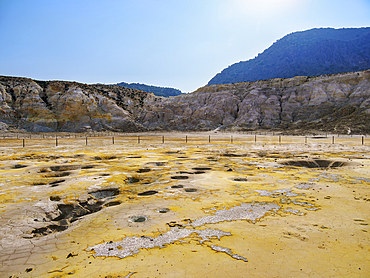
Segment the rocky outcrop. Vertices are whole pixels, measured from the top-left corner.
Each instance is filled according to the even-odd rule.
[[[205,86],[192,93],[169,98],[159,97],[143,92],[118,86],[98,85],[89,85],[72,82],[50,81],[34,81],[30,79],[11,77],[0,77],[0,129],[15,128],[36,132],[59,131],[74,131],[103,130],[128,132],[158,130],[175,130],[184,131],[211,130],[219,128],[236,131],[241,130],[269,129],[282,130],[321,130],[342,133],[352,132],[357,133],[370,133],[370,71],[361,71],[340,74],[311,77],[302,76],[286,79],[274,79],[261,81]]]
[[[144,92],[125,88],[117,86],[88,85],[72,82],[68,82],[52,81],[48,82],[42,81],[35,81],[30,79],[10,77],[0,77],[0,121],[14,128],[35,132],[66,131],[106,130],[117,131],[141,131],[146,130],[142,125],[135,120],[135,115],[131,112],[141,108],[144,98],[152,96]]]
[[[294,130],[300,130],[315,129],[336,132],[346,133],[350,130],[359,133],[370,133],[370,71],[348,73],[313,77],[297,77],[286,79],[275,79],[252,82],[206,86],[191,94],[168,99],[161,99],[154,103],[145,104],[140,121],[150,129],[155,128],[177,130],[206,130],[220,128],[232,130],[267,129]]]

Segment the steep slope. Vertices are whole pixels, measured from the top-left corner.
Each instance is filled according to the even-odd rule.
[[[89,85],[73,82],[51,81],[35,81],[30,79],[13,77],[8,77],[0,76],[0,122],[11,127],[35,132],[68,131],[106,130],[121,131],[141,131],[146,129],[141,124],[136,121],[135,116],[143,105],[144,99],[153,97],[150,94],[143,92],[118,86],[96,85]]]
[[[326,75],[315,77],[308,77],[304,76],[286,79],[274,79],[261,81],[219,85],[206,86],[191,94],[183,95],[170,99],[161,99],[149,106],[145,104],[140,120],[142,124],[150,129],[193,130],[208,130],[222,127],[229,130],[251,130],[255,129],[304,130],[314,129],[335,132],[346,133],[350,130],[356,133],[370,133],[370,71],[362,71],[343,74]]]
[[[208,85],[232,83],[270,79],[277,78],[288,78],[296,76],[315,76],[319,75],[370,69],[370,27],[366,28],[358,28],[336,29],[329,28],[313,29],[301,32],[292,33],[279,40],[254,59],[233,64],[219,73],[209,81]]]
[[[164,87],[155,86],[137,83],[132,83],[120,82],[122,83],[117,83],[116,85],[128,88],[135,89],[146,92],[151,93],[152,93],[157,96],[167,97],[179,95],[183,93],[179,90],[174,88]]]

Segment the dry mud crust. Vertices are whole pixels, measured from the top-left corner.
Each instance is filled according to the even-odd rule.
[[[35,148],[12,145],[1,147],[0,170],[0,277],[15,277],[173,277],[174,273],[180,277],[339,277],[367,277],[370,273],[369,265],[370,151],[369,146],[359,144],[349,138],[339,144],[330,144],[326,138],[314,139],[315,143],[304,144],[304,138],[284,137],[280,145],[275,137],[258,138],[261,142],[254,142],[254,138],[233,134],[233,143],[223,134],[211,135],[211,144],[207,134],[192,134],[185,143],[184,134],[167,134],[164,145],[157,137],[141,134],[141,143],[117,139],[112,146],[110,138],[89,139],[89,145],[47,146]],[[69,173],[64,177],[44,177],[48,174]],[[54,181],[59,181],[58,186],[52,186]],[[10,167],[18,164],[26,167]],[[97,157],[114,159],[91,159]]]

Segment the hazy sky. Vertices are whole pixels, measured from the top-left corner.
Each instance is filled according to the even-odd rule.
[[[76,81],[84,83],[103,83],[134,82],[178,88],[185,92],[193,91],[207,83],[214,75],[233,63],[253,58],[283,36],[292,32],[321,27],[370,27],[370,0],[103,0],[0,0],[0,75],[27,77],[40,80],[59,80]]]

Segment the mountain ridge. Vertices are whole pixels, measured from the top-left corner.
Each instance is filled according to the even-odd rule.
[[[167,97],[180,95],[182,94],[181,90],[169,87],[163,87],[150,85],[138,83],[131,83],[122,82],[115,84],[116,85],[128,88],[135,89],[146,92],[151,93],[152,93],[157,96]]]
[[[297,32],[291,33],[278,40],[268,48],[253,59],[232,64],[213,77],[208,83],[208,85],[234,83],[249,81],[254,81],[278,78],[290,78],[296,76],[316,76],[320,75],[354,71],[370,69],[370,27],[362,28],[344,28],[340,29],[328,28],[318,28]]]

